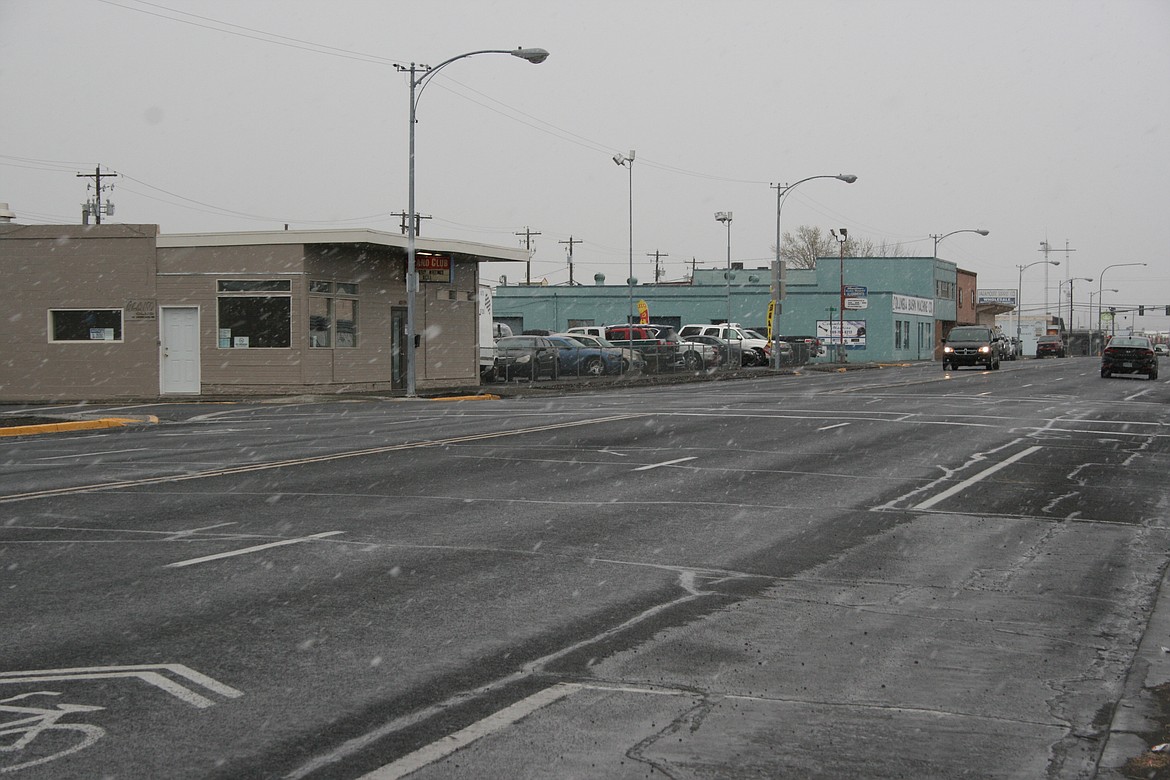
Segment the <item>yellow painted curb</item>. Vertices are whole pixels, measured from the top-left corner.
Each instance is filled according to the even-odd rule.
[[[158,423],[158,417],[151,415],[147,419],[139,418],[104,418],[95,420],[66,422],[34,425],[7,427],[0,427],[0,437],[28,435],[121,427],[133,423],[143,422]]]
[[[437,401],[451,401],[474,400],[500,400],[500,396],[492,394],[479,394],[475,395],[454,396],[444,397],[437,397],[428,400]]]

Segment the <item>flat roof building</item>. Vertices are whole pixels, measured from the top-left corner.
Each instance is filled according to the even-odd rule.
[[[162,235],[157,225],[25,225],[0,222],[0,271],[11,289],[6,329],[0,336],[0,400],[148,398],[208,394],[279,394],[300,392],[393,391],[405,387],[406,236],[364,229]],[[416,383],[420,391],[478,384],[477,308],[480,261],[527,261],[526,251],[459,241],[418,238],[416,243],[421,285],[416,298]]]

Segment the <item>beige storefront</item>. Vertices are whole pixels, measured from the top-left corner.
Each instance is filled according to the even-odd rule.
[[[367,230],[160,235],[157,225],[0,225],[0,269],[12,290],[0,364],[0,401],[80,400],[235,394],[325,393],[364,390],[395,392],[405,386],[406,236]],[[417,248],[423,284],[416,297],[417,387],[420,392],[478,383],[477,314],[478,262],[525,260],[525,251],[464,242],[418,239]]]

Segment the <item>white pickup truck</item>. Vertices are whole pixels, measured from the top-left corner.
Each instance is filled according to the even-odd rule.
[[[752,331],[748,331],[735,323],[730,324],[689,324],[682,327],[679,331],[680,337],[685,340],[692,335],[705,335],[714,336],[739,345],[741,349],[742,365],[746,366],[761,365],[767,365],[771,354],[771,345],[768,341]]]

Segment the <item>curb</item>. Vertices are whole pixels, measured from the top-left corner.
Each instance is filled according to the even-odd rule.
[[[103,418],[95,420],[65,422],[0,428],[0,437],[18,436],[86,430],[103,429],[125,426],[136,423],[159,423],[156,416],[151,415],[146,418]]]

